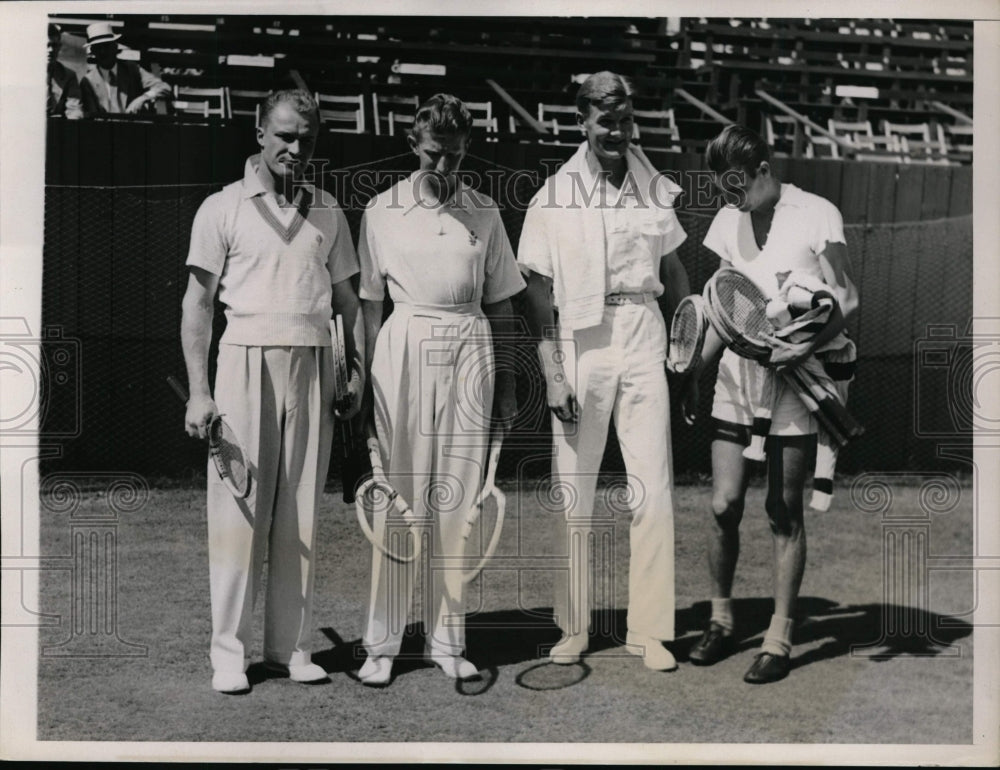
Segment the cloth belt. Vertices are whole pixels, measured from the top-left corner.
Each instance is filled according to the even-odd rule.
[[[401,302],[394,302],[393,312],[398,311],[412,315],[440,319],[459,316],[484,316],[481,306],[481,302],[473,302],[451,305],[424,304]]]
[[[655,294],[651,292],[620,292],[605,296],[605,305],[644,304],[655,301],[657,298]]]

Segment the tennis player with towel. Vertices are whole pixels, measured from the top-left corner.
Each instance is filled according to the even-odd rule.
[[[231,694],[250,690],[246,672],[253,609],[265,559],[269,562],[263,644],[266,665],[300,683],[326,680],[326,672],[311,661],[310,646],[315,544],[315,514],[328,470],[335,418],[348,419],[358,410],[363,387],[364,334],[358,300],[350,280],[359,268],[346,218],[333,197],[302,181],[303,172],[312,155],[319,128],[317,104],[306,91],[278,91],[263,102],[257,136],[261,152],[247,160],[243,178],[207,198],[196,213],[187,263],[191,271],[184,299],[181,335],[190,392],[185,419],[187,433],[204,439],[215,416],[223,413],[248,453],[251,485],[246,498],[236,498],[210,465],[207,502],[212,623],[210,656],[214,690]],[[335,414],[332,352],[329,324],[332,312],[343,316],[349,357],[355,362],[350,405]],[[219,345],[214,397],[207,377],[215,292],[225,307],[226,327]]]
[[[723,266],[745,273],[769,299],[777,299],[790,275],[825,285],[836,300],[822,326],[804,342],[774,340],[769,365],[779,370],[804,364],[815,352],[828,358],[827,368],[844,399],[853,370],[854,345],[843,331],[858,305],[858,294],[852,279],[840,212],[829,201],[779,180],[771,166],[769,150],[762,138],[744,126],[730,125],[707,145],[706,160],[729,204],[717,212],[703,243],[720,257]],[[712,592],[710,626],[689,653],[693,664],[712,665],[735,650],[731,593],[739,551],[739,529],[750,468],[743,449],[750,444],[756,385],[762,374],[762,365],[726,349],[720,361],[712,412],[713,518],[708,540],[708,558]],[[803,522],[804,489],[818,422],[794,390],[787,386],[776,395],[766,447],[767,483],[766,509],[774,541],[774,611],[760,651],[744,678],[748,683],[769,683],[786,677],[790,669],[794,609],[805,566],[806,540]],[[713,345],[706,344],[701,363],[714,357],[721,348],[717,336]]]
[[[560,550],[569,555],[569,570],[558,577],[555,595],[555,619],[564,635],[548,654],[552,663],[575,664],[587,649],[590,618],[590,563],[585,545],[592,523],[597,477],[606,442],[609,420],[614,420],[628,476],[632,510],[626,650],[643,658],[646,668],[663,671],[676,669],[676,660],[663,643],[675,639],[673,489],[668,386],[664,369],[668,336],[657,298],[666,292],[670,313],[689,291],[689,281],[675,250],[686,237],[672,208],[679,188],[655,170],[640,149],[630,144],[633,130],[632,89],[626,78],[607,71],[591,75],[581,86],[576,97],[577,119],[586,138],[572,158],[550,177],[529,205],[518,248],[518,261],[527,278],[528,316],[539,347],[553,429],[553,487],[568,503],[556,530],[567,539]],[[553,300],[559,311],[558,330],[554,323]]]

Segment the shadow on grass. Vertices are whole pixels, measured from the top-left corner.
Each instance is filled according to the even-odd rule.
[[[962,653],[953,643],[972,634],[972,625],[957,618],[910,607],[877,604],[841,605],[825,597],[799,597],[794,642],[797,647],[822,643],[792,658],[793,668],[848,655],[882,661],[901,656],[955,656]],[[551,607],[541,607],[471,614],[466,619],[467,656],[482,670],[485,686],[464,694],[480,694],[492,687],[499,667],[544,660],[561,634],[553,619]],[[774,608],[771,598],[735,598],[733,605],[736,620],[737,654],[759,647]],[[322,630],[334,646],[313,654],[313,660],[331,674],[342,673],[353,675],[367,657],[360,639],[345,641],[331,627]],[[688,662],[690,650],[709,622],[710,602],[699,602],[677,610],[675,641],[668,645],[679,662]],[[592,612],[587,655],[619,647],[625,644],[627,625],[625,609],[611,609]],[[404,633],[401,651],[393,666],[393,679],[433,665],[423,659],[424,632],[421,624],[410,624]],[[262,666],[259,673],[253,665],[248,672],[253,684],[255,676],[267,677]],[[587,677],[588,671],[578,675],[578,682]]]
[[[889,604],[840,605],[828,599],[817,597],[799,597],[793,641],[796,646],[820,644],[797,655],[793,649],[792,666],[799,667],[843,656],[863,657],[871,660],[884,661],[903,656],[936,657],[959,656],[962,650],[953,643],[972,634],[972,625],[960,619],[912,607]],[[773,611],[773,601],[768,598],[734,599],[733,607],[736,620],[737,653],[759,647]],[[688,610],[678,610],[678,640],[674,651],[679,661],[687,660],[689,651],[707,625],[710,609],[709,602],[697,602]],[[681,617],[686,614],[696,622],[693,626],[681,624]],[[690,636],[682,635],[685,628],[695,631]]]

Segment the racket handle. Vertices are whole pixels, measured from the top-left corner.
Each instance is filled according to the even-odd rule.
[[[841,447],[846,443],[846,439],[840,432],[838,427],[822,409],[810,389],[803,383],[795,369],[788,369],[783,371],[783,376],[786,384],[790,386],[829,435],[832,441],[836,446]]]
[[[189,393],[179,379],[172,375],[170,375],[166,378],[168,383],[180,400],[185,403],[189,400]]]
[[[865,430],[863,425],[855,419],[842,402],[836,397],[829,395],[821,401],[820,406],[838,426],[842,434],[849,440],[863,435]]]
[[[366,446],[374,473],[381,477],[384,476],[384,470],[382,464],[379,443],[377,437],[369,437],[366,442]]]
[[[490,489],[495,486],[495,478],[500,457],[503,440],[502,436],[495,436],[492,441],[488,460],[486,478],[484,484],[484,489]]]

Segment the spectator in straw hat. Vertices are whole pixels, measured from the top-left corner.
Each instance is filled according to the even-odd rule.
[[[157,100],[169,96],[171,90],[169,85],[162,80],[133,62],[118,60],[120,34],[115,34],[109,22],[97,22],[87,26],[87,41],[85,45],[93,59],[81,83],[84,110],[87,115],[112,114],[136,114]]]
[[[50,24],[48,30],[47,103],[47,115],[52,116],[64,116],[69,119],[78,119],[83,117],[80,86],[76,74],[57,59],[62,46],[62,29],[58,25]]]

